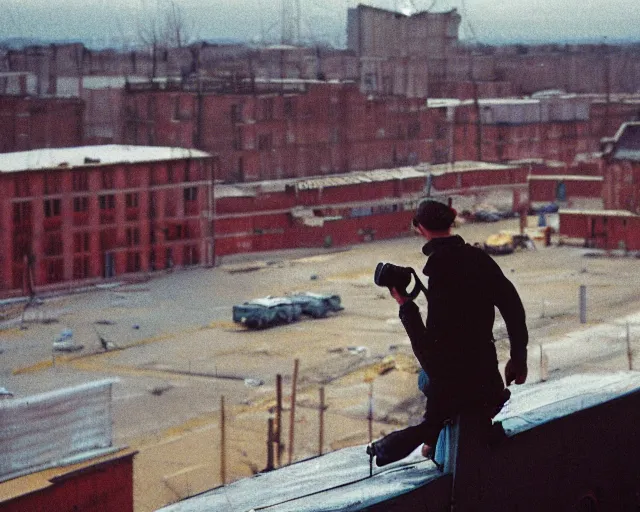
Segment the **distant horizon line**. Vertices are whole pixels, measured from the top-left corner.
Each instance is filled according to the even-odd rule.
[[[79,38],[56,38],[11,36],[9,37],[0,37],[0,47],[7,47],[11,49],[20,49],[30,46],[74,44],[80,43],[89,49],[117,49],[118,46],[132,48],[143,46],[139,43],[130,40],[110,37]],[[601,37],[583,37],[559,39],[539,38],[514,39],[506,37],[501,37],[482,40],[475,38],[460,38],[459,41],[464,44],[498,46],[523,45],[539,46],[546,45],[566,45],[585,44],[600,45],[604,44],[611,45],[619,45],[640,44],[640,38],[625,37],[607,38],[605,43]],[[184,46],[202,42],[217,44],[255,45],[257,43],[245,38],[233,37],[205,37],[195,39]],[[313,43],[306,41],[299,46],[319,46],[323,44],[336,49],[348,49],[345,47],[337,47],[328,41],[320,41]],[[265,41],[257,44],[269,45],[281,43],[278,41]]]

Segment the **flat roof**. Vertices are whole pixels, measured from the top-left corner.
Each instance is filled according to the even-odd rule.
[[[56,480],[79,471],[98,466],[102,464],[128,457],[132,457],[139,452],[129,448],[110,448],[108,449],[85,453],[85,458],[72,460],[67,462],[61,461],[57,466],[35,472],[10,480],[0,483],[0,504],[19,497],[44,489],[53,485]]]
[[[595,216],[608,217],[639,217],[633,213],[626,210],[576,210],[562,209],[557,213],[562,214],[585,215]]]
[[[229,197],[254,196],[259,192],[273,192],[284,191],[287,186],[294,186],[301,190],[325,188],[336,186],[355,185],[365,183],[416,178],[422,178],[426,179],[428,175],[443,175],[448,173],[482,171],[495,171],[518,168],[515,165],[476,161],[460,161],[451,163],[431,165],[425,164],[386,169],[378,169],[366,171],[355,171],[348,173],[314,176],[306,178],[293,178],[255,182],[216,185],[216,198]]]
[[[121,145],[98,145],[64,148],[50,148],[0,154],[0,173],[7,173],[61,168],[65,169],[77,167],[98,166],[129,163],[136,163],[196,158],[205,158],[211,156],[210,154],[199,150],[175,147],[164,147]]]
[[[583,175],[529,175],[527,179],[533,181],[557,180],[570,181],[602,181],[605,179],[601,176]]]

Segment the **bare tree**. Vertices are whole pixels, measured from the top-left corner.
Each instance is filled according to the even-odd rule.
[[[152,54],[152,76],[156,78],[158,71],[158,56],[172,48],[181,48],[190,43],[194,29],[194,24],[188,22],[183,9],[176,4],[175,0],[156,0],[152,4],[142,0],[142,6],[141,17],[138,21],[138,36],[141,42]]]

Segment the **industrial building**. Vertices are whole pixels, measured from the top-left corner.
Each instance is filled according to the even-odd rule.
[[[210,218],[213,190],[214,160],[209,154],[195,150],[166,147],[153,148],[111,145],[26,151],[0,154],[0,195],[1,245],[6,248],[0,261],[0,291],[2,295],[27,294],[84,282],[89,283],[112,277],[188,265],[213,264],[213,251]]]
[[[615,137],[602,140],[602,172],[603,176],[602,195],[605,209],[581,211],[560,210],[561,235],[567,238],[583,240],[585,246],[611,250],[640,251],[640,191],[637,186],[640,181],[640,122],[622,124]]]

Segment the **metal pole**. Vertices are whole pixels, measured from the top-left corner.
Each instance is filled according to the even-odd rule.
[[[265,470],[269,471],[274,469],[273,451],[274,445],[273,441],[274,439],[274,418],[268,418],[267,448],[267,462]]]
[[[369,382],[368,405],[368,434],[369,444],[371,444],[373,440],[373,381]]]
[[[276,463],[279,468],[281,465],[282,441],[281,437],[282,425],[282,375],[277,373],[276,380],[276,393],[277,395],[275,417],[275,431],[276,453]]]
[[[296,392],[299,364],[299,359],[295,359],[294,364],[294,369],[292,383],[291,403],[290,412],[289,442],[289,450],[288,463],[291,464],[293,459],[294,451],[294,439],[295,417]]]
[[[628,364],[628,368],[630,371],[633,370],[633,355],[631,346],[630,335],[630,328],[629,323],[627,320],[626,327],[626,332],[627,352]]]
[[[585,285],[580,285],[579,297],[580,319],[580,323],[585,324],[587,321],[587,291]]]
[[[548,356],[544,353],[542,344],[540,344],[540,378],[541,382],[546,382],[548,375]]]
[[[319,412],[319,455],[322,455],[323,451],[324,437],[324,421],[325,399],[325,390],[322,386],[319,391],[320,395]]]
[[[221,400],[220,423],[220,432],[221,436],[220,447],[220,476],[222,484],[225,485],[226,481],[226,447],[225,424],[225,401],[224,396],[221,396]]]

